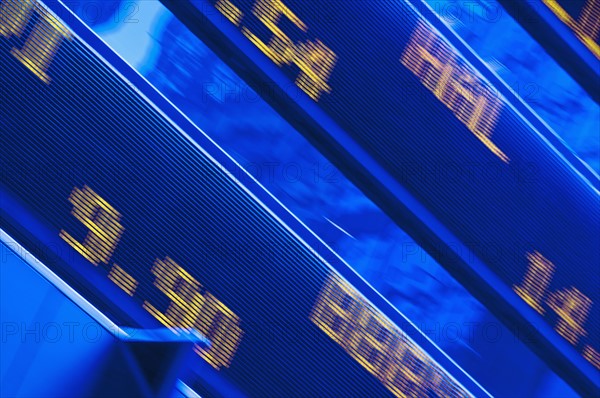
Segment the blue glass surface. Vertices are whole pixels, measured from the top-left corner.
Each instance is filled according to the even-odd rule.
[[[83,394],[93,376],[88,373],[102,364],[107,354],[107,350],[114,338],[95,321],[61,293],[58,289],[43,278],[19,256],[25,253],[15,253],[14,248],[0,242],[0,323],[1,327],[0,340],[0,395],[4,397],[26,397],[55,396],[65,393],[65,383],[69,388],[69,392],[74,396]],[[72,377],[64,377],[68,373]]]

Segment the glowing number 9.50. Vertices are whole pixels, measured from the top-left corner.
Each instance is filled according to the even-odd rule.
[[[73,204],[73,208],[71,212],[89,231],[82,243],[80,242],[64,230],[60,230],[60,237],[92,263],[97,266],[101,263],[108,263],[113,253],[124,230],[123,226],[119,223],[122,216],[108,203],[88,186],[84,186],[82,189],[74,188],[68,200]]]

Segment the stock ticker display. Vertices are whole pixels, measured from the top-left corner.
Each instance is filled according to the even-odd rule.
[[[195,328],[211,341],[210,350],[197,350],[198,360],[205,362],[248,396],[488,396],[484,390],[383,299],[256,183],[241,184],[235,177],[240,168],[205,135],[193,142],[187,134],[198,129],[105,45],[60,2],[0,1],[0,114],[2,171],[0,226],[100,309],[125,325]]]
[[[162,1],[170,10],[229,64],[370,197],[483,302],[506,321],[524,324],[544,341],[536,350],[582,393],[597,394],[600,368],[598,298],[600,251],[600,231],[599,180],[530,109],[523,104],[421,1],[380,2],[346,1],[222,0]],[[470,183],[455,180],[452,172],[474,169]]]
[[[198,360],[240,390],[234,395],[453,396],[488,394],[382,298],[255,182],[235,162],[176,110],[83,25],[61,2],[0,1],[1,179],[1,226],[101,309],[128,326],[195,327],[213,342],[210,351],[196,350]],[[537,336],[528,342],[571,386],[585,396],[598,394],[598,298],[599,180],[580,161],[451,34],[421,2],[320,2],[213,0],[164,3],[196,34],[208,44],[287,119],[503,321]],[[200,393],[212,396],[199,378],[189,383]],[[135,18],[135,3],[125,5],[126,19]],[[588,32],[578,38],[593,38],[593,22]],[[562,4],[574,17],[579,12]]]

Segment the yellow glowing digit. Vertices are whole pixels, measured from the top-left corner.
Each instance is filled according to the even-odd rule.
[[[46,73],[61,43],[65,38],[70,39],[71,34],[56,18],[43,8],[39,8],[39,12],[41,16],[21,49],[12,49],[11,53],[38,77],[45,83],[49,84],[51,79],[47,73]]]
[[[266,44],[247,28],[243,26],[241,30],[244,35],[266,55],[279,66],[294,64],[299,67],[300,73],[295,82],[299,87],[315,101],[319,99],[323,92],[331,93],[331,88],[327,82],[334,68],[337,58],[334,52],[319,40],[296,44],[284,33],[278,25],[282,17],[286,18],[302,31],[306,32],[308,28],[281,0],[259,0],[255,3],[252,12],[274,35]],[[239,19],[229,9],[229,0],[219,1],[217,8],[235,24],[239,25]]]
[[[556,0],[542,0],[545,5],[561,20],[570,27],[574,29],[576,25],[576,21],[562,8]]]
[[[327,280],[318,297],[309,318],[324,332],[337,343],[353,358],[375,377],[397,397],[414,397],[427,396],[430,392],[437,396],[466,397],[470,395],[446,375],[442,369],[432,362],[422,349],[403,335],[401,331],[363,298],[360,293],[338,275],[332,274]]]
[[[337,58],[336,54],[319,40],[314,41],[316,42],[308,41],[305,43],[301,43],[297,46],[294,60],[296,64],[300,68],[301,72],[296,80],[296,84],[314,100],[318,100],[323,92],[331,93],[331,88],[327,82],[334,68]]]
[[[209,351],[196,347],[195,350],[200,356],[217,369],[229,366],[240,343],[243,335],[239,317],[210,293],[200,294],[201,284],[180,266],[167,256],[164,260],[156,260],[151,272],[156,276],[154,285],[172,301],[164,313],[145,300],[143,307],[164,325],[175,330],[179,328],[195,328],[212,342]]]
[[[395,352],[398,344],[398,337],[392,331],[394,328],[374,313],[372,313],[367,316],[363,317],[363,322],[355,349],[357,358],[359,362],[380,380],[386,380],[388,371],[395,361],[395,357],[390,354]]]
[[[555,268],[554,264],[537,252],[527,254],[529,265],[523,283],[519,286],[513,286],[513,290],[528,304],[542,315],[546,312],[542,305],[547,306],[558,315],[558,320],[554,330],[576,347],[580,338],[588,334],[584,327],[593,303],[587,296],[574,287],[569,288],[554,292],[547,291],[552,279]],[[584,351],[583,356],[590,362],[593,357]]]
[[[590,299],[575,288],[571,288],[552,293],[549,296],[546,303],[559,317],[555,330],[562,336],[573,345],[576,345],[580,337],[587,335],[584,325],[590,310],[592,303]]]
[[[97,266],[101,263],[108,263],[115,249],[124,230],[123,226],[119,223],[122,216],[109,204],[89,187],[84,185],[83,189],[74,188],[68,200],[73,204],[72,214],[90,230],[82,243],[78,241],[67,232],[61,229],[59,236],[63,239],[93,264]]]
[[[397,355],[395,365],[391,371],[389,378],[386,384],[395,395],[401,397],[418,397],[425,396],[428,379],[423,374],[427,369],[429,365],[426,358],[413,348],[411,344],[405,341]]]
[[[196,349],[196,352],[210,364],[217,369],[229,366],[238,347],[242,338],[243,332],[240,326],[240,318],[210,293],[205,293],[206,304],[200,316],[195,324],[196,329],[211,341],[211,346],[209,350],[204,350]]]
[[[154,285],[172,301],[164,314],[148,302],[144,302],[143,307],[162,323],[166,326],[172,328],[189,328],[193,327],[204,302],[204,298],[199,291],[201,287],[200,283],[193,278],[189,273],[167,256],[164,260],[156,260],[152,269],[152,272],[156,277]]]
[[[540,314],[544,314],[545,310],[542,306],[545,295],[553,275],[555,267],[553,263],[537,252],[527,254],[529,265],[523,283],[519,286],[513,286],[513,290],[528,304]]]
[[[311,320],[328,335],[335,341],[347,350],[353,351],[354,346],[358,329],[363,312],[364,306],[357,293],[347,282],[332,275],[328,280],[320,294],[316,304],[310,316]]]
[[[252,11],[258,18],[273,34],[271,40],[266,44],[246,28],[242,28],[242,33],[266,55],[279,66],[291,63],[294,59],[295,47],[293,41],[277,26],[282,16],[286,18],[303,31],[307,30],[306,26],[288,7],[283,4],[281,0],[258,0],[255,4]]]
[[[0,4],[0,35],[9,38],[13,35],[19,37],[21,36],[27,24],[30,19],[36,4],[35,0],[6,0]]]
[[[44,8],[40,6],[33,0],[8,0],[0,4],[0,35],[8,38],[14,35],[20,38],[35,9],[39,13],[39,18],[21,49],[13,48],[10,52],[32,72],[48,85],[51,79],[46,73],[62,40],[71,38],[71,33],[52,15]]]
[[[430,359],[414,342],[402,337],[402,341],[395,353],[393,365],[384,381],[385,386],[398,397],[420,397],[424,396],[449,397],[472,397],[469,393],[456,383],[434,363]]]

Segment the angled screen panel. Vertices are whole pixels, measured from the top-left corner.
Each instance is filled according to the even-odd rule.
[[[378,2],[361,1],[215,0],[163,1],[177,17],[206,42],[339,168],[504,321],[526,329],[537,337],[531,346],[579,391],[590,395],[598,392],[600,318],[598,308],[600,248],[597,241],[600,233],[599,180],[530,109],[508,91],[507,87],[420,1]]]
[[[0,227],[90,301],[93,305],[123,325],[149,327],[195,327],[212,342],[209,351],[199,349],[196,370],[206,380],[208,365],[229,385],[222,395],[233,396],[487,396],[486,392],[359,277],[302,224],[256,183],[242,184],[234,177],[242,172],[234,162],[104,44],[60,2],[4,1],[0,3],[0,162]],[[199,138],[193,142],[187,134],[193,130]]]
[[[596,102],[600,104],[600,1],[594,0],[542,0],[530,1],[498,0],[502,5],[544,48],[587,92]]]

